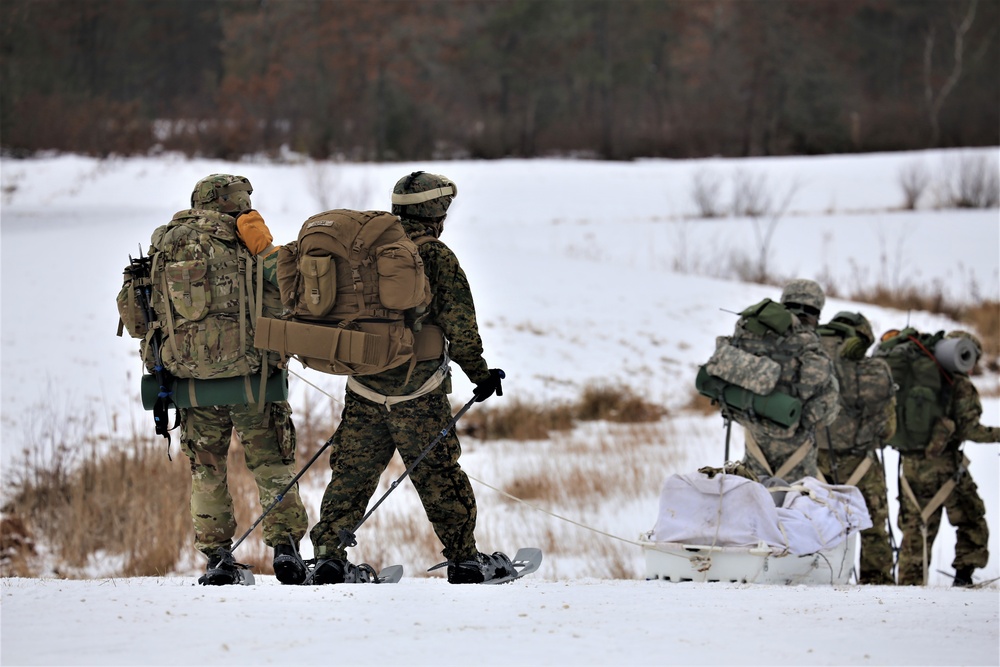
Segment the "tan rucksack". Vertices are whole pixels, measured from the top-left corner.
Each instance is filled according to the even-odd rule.
[[[338,209],[311,216],[302,226],[297,241],[280,247],[278,261],[278,279],[284,311],[283,320],[264,318],[258,321],[255,346],[281,353],[283,361],[295,356],[308,368],[336,375],[368,375],[395,368],[405,363],[439,356],[443,348],[420,355],[415,354],[414,322],[431,301],[430,289],[416,243],[407,236],[397,216],[381,211],[357,211]]]

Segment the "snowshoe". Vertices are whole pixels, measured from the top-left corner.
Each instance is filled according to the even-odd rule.
[[[311,580],[305,582],[319,585],[330,584],[357,583],[379,583],[379,575],[371,565],[364,563],[357,565],[338,559],[322,559],[317,561],[311,575]]]
[[[484,583],[496,579],[515,577],[517,572],[510,558],[501,552],[495,552],[491,555],[480,553],[473,559],[456,562],[448,562],[447,578],[450,584],[473,584]]]
[[[279,582],[286,585],[297,585],[305,582],[308,572],[306,565],[302,559],[293,543],[279,544],[274,547],[273,569]]]
[[[211,585],[215,586],[240,584],[245,585],[251,585],[255,582],[248,565],[235,562],[229,550],[220,548],[217,552],[209,556],[209,561],[206,567],[206,572],[198,580],[199,585]]]

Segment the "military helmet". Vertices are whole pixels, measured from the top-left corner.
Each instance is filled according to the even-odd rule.
[[[786,284],[781,297],[781,303],[791,310],[802,310],[807,313],[818,317],[825,303],[825,295],[820,285],[814,281],[805,279],[796,279]]]
[[[252,187],[248,179],[242,176],[225,174],[213,174],[202,179],[196,184],[191,196],[191,208],[213,210],[228,213],[246,212],[252,208],[250,197],[253,191]]]
[[[415,220],[436,220],[444,217],[452,201],[457,195],[457,185],[445,176],[416,171],[400,179],[394,186],[391,200],[393,214]]]
[[[974,335],[969,332],[962,330],[949,331],[945,336],[946,339],[955,338],[964,338],[972,342],[976,350],[976,360],[982,358],[983,348],[980,340]]]
[[[853,328],[855,334],[863,338],[869,347],[875,340],[874,334],[870,322],[860,312],[841,311],[836,314],[831,322],[843,323]]]

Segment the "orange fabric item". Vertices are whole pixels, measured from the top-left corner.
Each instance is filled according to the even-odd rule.
[[[240,238],[252,254],[256,255],[266,249],[271,244],[273,237],[262,217],[256,210],[251,210],[237,218],[237,230]]]

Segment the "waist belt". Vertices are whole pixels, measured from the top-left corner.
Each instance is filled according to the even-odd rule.
[[[353,376],[349,376],[347,380],[347,389],[364,398],[385,407],[387,411],[391,411],[392,406],[421,397],[430,393],[439,387],[450,373],[450,360],[445,349],[443,361],[436,371],[416,390],[410,394],[389,396],[380,393],[364,385]]]

